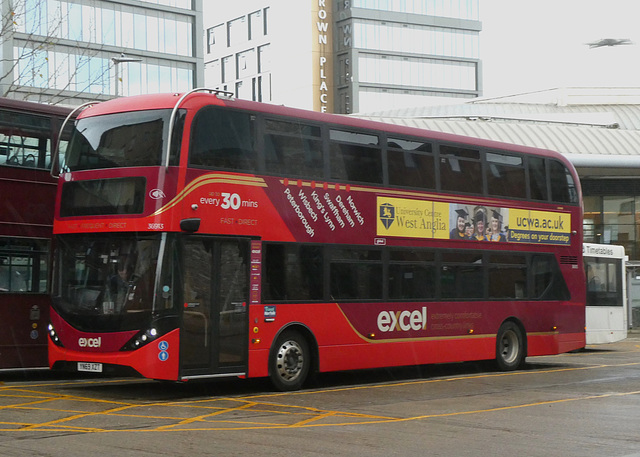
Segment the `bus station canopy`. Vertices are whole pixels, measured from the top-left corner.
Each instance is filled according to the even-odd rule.
[[[640,88],[563,88],[517,95],[494,98],[482,98],[457,104],[394,109],[353,115],[359,117],[389,123],[558,151],[566,156],[574,165],[582,177],[607,177],[629,175],[637,176],[640,169]]]

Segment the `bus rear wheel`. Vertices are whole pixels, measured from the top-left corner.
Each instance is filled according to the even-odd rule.
[[[310,365],[311,361],[310,357],[309,346],[305,338],[299,333],[295,331],[285,331],[278,338],[272,349],[270,357],[270,368],[269,372],[271,381],[278,390],[283,391],[288,391],[299,390],[305,381],[310,369]]]
[[[501,325],[497,333],[496,346],[496,360],[499,370],[508,371],[519,369],[523,364],[525,359],[525,348],[523,332],[519,326],[513,322],[507,321]]]

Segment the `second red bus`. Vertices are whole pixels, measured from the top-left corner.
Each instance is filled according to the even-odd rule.
[[[0,320],[2,327],[0,334],[0,370],[47,369],[47,326],[49,322],[50,294],[50,267],[52,250],[53,226],[57,181],[50,174],[51,162],[62,123],[72,110],[67,108],[4,98],[0,98],[0,258]],[[68,137],[65,133],[62,143],[63,149]]]

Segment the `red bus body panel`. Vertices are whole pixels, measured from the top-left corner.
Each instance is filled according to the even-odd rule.
[[[69,362],[90,362],[110,365],[131,367],[143,377],[162,380],[177,380],[179,363],[179,330],[175,330],[150,343],[145,346],[134,351],[120,351],[119,349],[137,333],[136,331],[107,333],[89,333],[81,332],[66,323],[53,309],[51,315],[51,323],[61,336],[62,347],[50,342],[49,347],[49,359],[51,367],[57,361],[62,360]],[[166,357],[160,357],[161,352],[167,353]],[[85,342],[81,348],[81,340]],[[158,346],[163,343],[162,349]]]
[[[3,197],[0,203],[0,236],[15,238],[36,238],[51,241],[57,181],[50,176],[48,171],[24,168],[2,166],[0,170],[0,193]],[[0,369],[47,368],[47,326],[49,319],[50,296],[46,293],[0,292],[0,320],[3,324],[3,329],[0,333]]]
[[[282,328],[293,322],[307,327],[315,338],[318,345],[320,371],[331,371],[374,368],[383,366],[400,366],[493,359],[496,353],[496,333],[501,322],[515,316],[523,323],[527,338],[528,356],[550,355],[585,347],[584,325],[578,317],[581,313],[579,305],[567,305],[562,313],[555,312],[559,305],[552,303],[536,303],[535,309],[527,310],[532,305],[503,302],[474,302],[468,303],[427,302],[423,304],[415,303],[396,303],[382,304],[376,303],[277,305],[277,315],[274,321],[263,322],[263,305],[251,306],[250,322],[261,322],[253,326],[252,339],[261,341],[250,346],[249,376],[266,376],[268,369],[268,356],[271,343]],[[427,309],[428,329],[401,336],[393,335],[383,336],[372,320],[382,311],[416,310],[420,312],[423,307]]]

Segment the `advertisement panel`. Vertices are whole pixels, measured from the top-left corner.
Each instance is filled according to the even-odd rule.
[[[376,236],[393,237],[403,237],[429,239],[446,239],[516,243],[570,245],[571,215],[563,212],[526,210],[518,209],[400,198],[377,197],[378,214]]]
[[[409,199],[378,197],[377,202],[378,207],[377,234],[381,236],[393,236],[419,238],[448,239],[449,235],[449,203]]]

